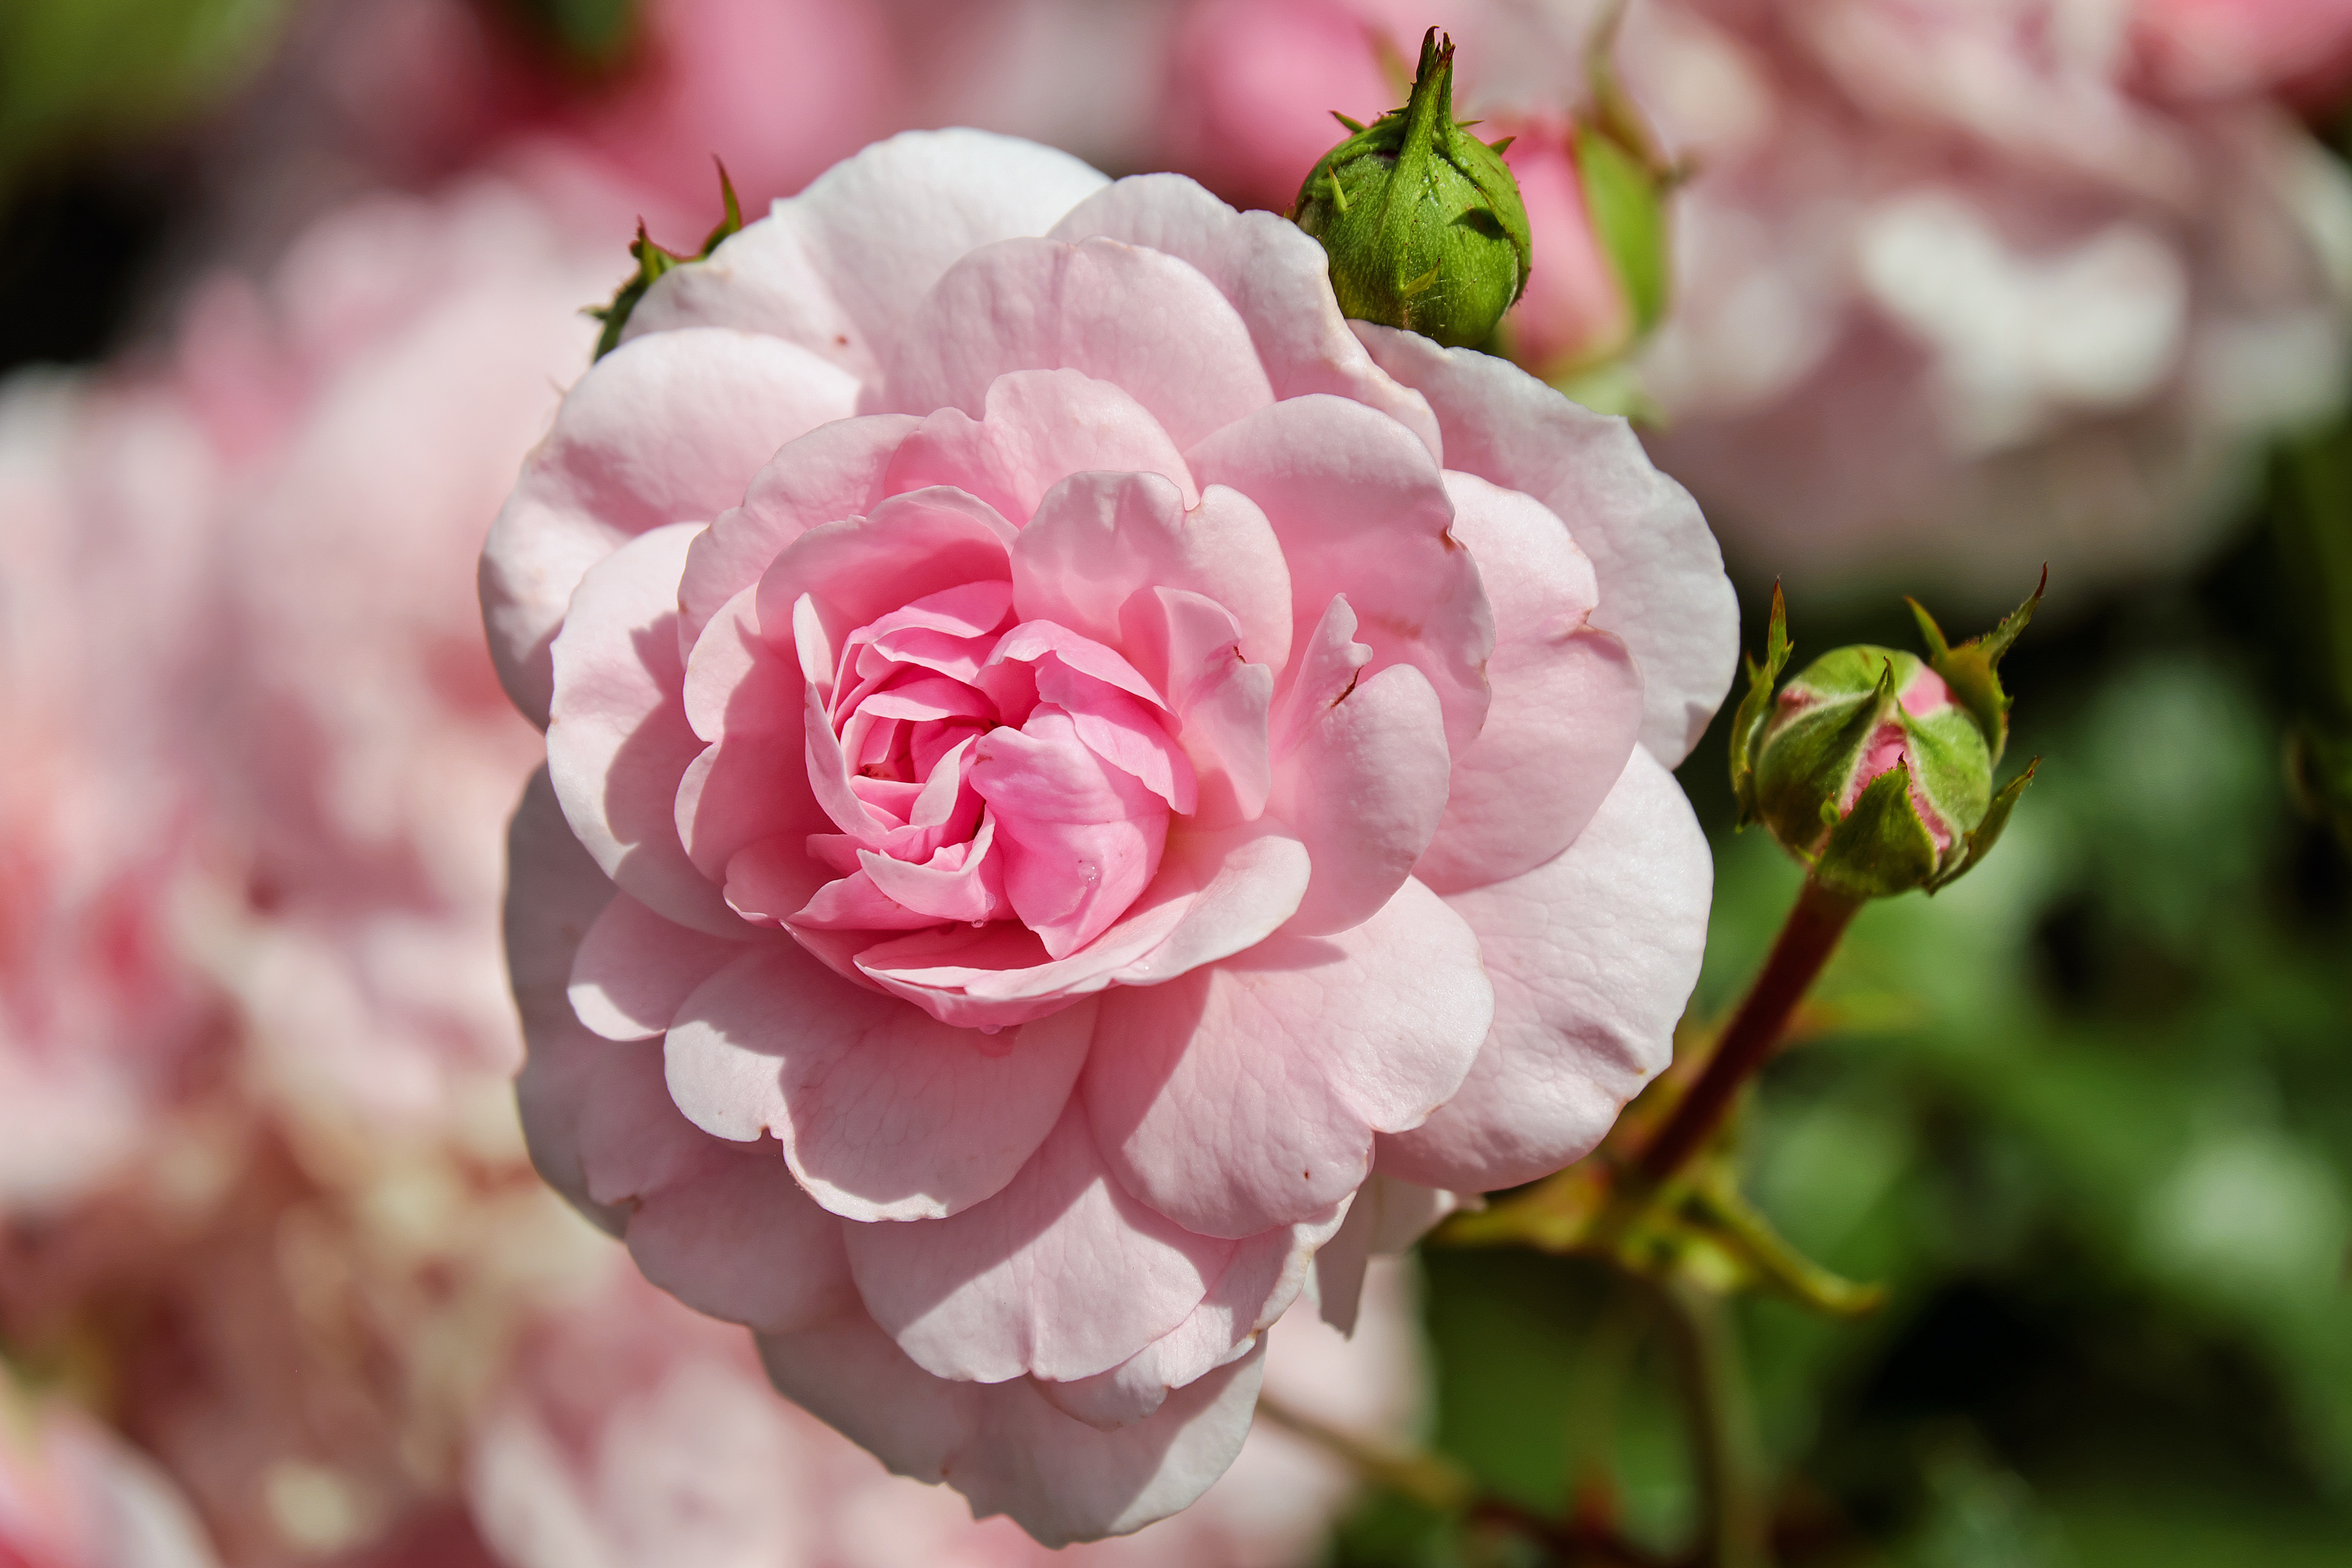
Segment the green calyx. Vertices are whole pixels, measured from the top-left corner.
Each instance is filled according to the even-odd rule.
[[[1814,662],[1773,696],[1773,687],[1792,649],[1785,630],[1785,607],[1777,587],[1765,661],[1748,663],[1748,689],[1733,721],[1731,779],[1744,823],[1760,821],[1823,887],[1853,898],[1885,898],[1920,887],[1935,892],[1973,868],[1993,846],[2034,771],[2032,766],[1996,793],[1992,772],[2006,741],[2010,700],[1998,681],[1997,663],[2030,617],[2041,590],[1993,633],[1954,649],[1915,603],[1930,647],[1929,658],[1865,644],[1839,648]]]
[[[1365,128],[1343,120],[1354,133],[1319,160],[1301,187],[1291,218],[1324,245],[1334,290],[1344,315],[1419,332],[1450,347],[1483,345],[1526,287],[1532,254],[1528,223],[1516,182],[1496,146],[1482,142],[1451,115],[1454,46],[1432,27],[1425,37],[1408,103]]]
[[[689,255],[673,252],[652,242],[641,218],[628,250],[637,263],[637,270],[621,285],[609,305],[586,307],[584,313],[604,322],[593,358],[600,359],[619,346],[630,315],[655,281],[679,264],[708,258],[724,240],[743,227],[739,198],[721,163],[718,169],[724,212],[721,221],[709,232],[698,252]]]

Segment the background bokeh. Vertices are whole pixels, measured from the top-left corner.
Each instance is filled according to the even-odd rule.
[[[1759,642],[1773,579],[1785,580],[1801,659],[1850,640],[1910,646],[1907,592],[1962,636],[2052,573],[2052,599],[2004,669],[2018,702],[2011,763],[2042,762],[1997,856],[1947,893],[1874,905],[1860,918],[1740,1129],[1747,1192],[1799,1248],[1889,1297],[1857,1322],[1742,1298],[1736,1321],[1784,1563],[1997,1568],[2352,1563],[2352,6],[2280,0],[1630,0],[1614,58],[1672,184],[1664,318],[1633,308],[1561,149],[1598,110],[1586,51],[1606,7],[1517,0],[1414,8],[1365,0],[12,0],[0,10],[0,1564],[916,1564],[1042,1560],[1019,1532],[880,1468],[770,1394],[741,1337],[659,1298],[529,1172],[505,1086],[520,1053],[498,941],[499,835],[537,742],[498,696],[475,621],[471,562],[515,468],[586,354],[637,218],[682,250],[717,216],[716,153],[752,208],[892,130],[964,122],[1057,142],[1117,173],[1175,166],[1241,203],[1278,205],[1347,111],[1388,108],[1392,53],[1438,21],[1458,37],[1465,104],[1521,129],[1520,174],[1562,214],[1510,344],[1564,384],[1640,415],[1657,458],[1707,504]],[[1290,1407],[1386,1449],[1425,1443],[1517,1504],[1610,1523],[1657,1563],[1682,1561],[1696,1504],[1674,1366],[1654,1307],[1582,1261],[1431,1247],[1383,1276],[1354,1342],[1303,1320],[1276,1331],[1268,1386]],[[1433,1512],[1263,1418],[1241,1466],[1191,1514],[1086,1554],[1114,1563],[1463,1564],[1543,1560],[1507,1528]],[[1717,899],[1695,1026],[1734,1006],[1796,889],[1798,868],[1732,819],[1720,727],[1682,772],[1717,850]]]

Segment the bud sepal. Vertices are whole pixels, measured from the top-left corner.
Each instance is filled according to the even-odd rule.
[[[719,244],[743,227],[739,199],[722,163],[718,169],[723,204],[723,217],[707,237],[699,251],[692,255],[673,252],[652,242],[642,217],[628,251],[637,263],[637,271],[622,283],[609,305],[586,307],[584,313],[604,322],[592,359],[599,360],[619,346],[627,321],[651,285],[674,267],[692,261],[708,259]]]

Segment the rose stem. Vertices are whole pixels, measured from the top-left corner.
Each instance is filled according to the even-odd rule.
[[[1672,1278],[1651,1282],[1664,1304],[1686,1409],[1699,1510],[1700,1561],[1709,1568],[1759,1568],[1767,1562],[1768,1524],[1760,1501],[1752,1415],[1727,1301],[1690,1280]]]
[[[1643,1180],[1654,1187],[1670,1180],[1717,1131],[1742,1085],[1772,1056],[1792,1012],[1830,956],[1863,901],[1825,889],[1809,876],[1761,971],[1703,1072],[1640,1157],[1636,1170]]]

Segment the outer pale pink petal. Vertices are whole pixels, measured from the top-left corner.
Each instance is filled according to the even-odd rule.
[[[635,1043],[614,1047],[599,1067],[581,1120],[580,1142],[591,1198],[625,1219],[626,1241],[647,1279],[701,1311],[762,1329],[781,1330],[821,1321],[856,1300],[835,1218],[823,1212],[797,1187],[773,1147],[733,1145],[712,1138],[686,1121],[666,1092],[659,1049]]]
[[[479,586],[492,656],[509,697],[534,723],[546,724],[551,683],[548,649],[586,570],[632,536],[679,521],[708,521],[743,499],[744,487],[784,442],[855,411],[856,384],[836,368],[790,344],[727,330],[676,333],[616,351],[595,363],[565,397],[550,434],[526,460],[519,483],[489,532],[480,566]]]
[[[720,247],[709,261],[676,268],[651,288],[630,319],[630,337],[698,324],[730,325],[789,338],[831,357],[865,381],[874,381],[912,312],[950,265],[980,246],[1017,236],[1044,234],[1068,209],[1107,183],[1104,176],[1071,156],[1043,145],[966,129],[900,133],[840,163]]]
[[[639,535],[591,569],[583,580],[553,650],[556,685],[548,740],[550,771],[568,821],[593,858],[616,883],[667,919],[720,937],[749,934],[714,884],[688,859],[675,822],[680,781],[704,748],[688,723],[683,702],[684,670],[677,648],[675,585],[696,525],[679,522]]]
[[[1322,247],[1296,226],[1269,212],[1237,212],[1181,174],[1152,174],[1120,180],[1076,205],[1051,232],[1055,239],[1076,240],[1097,235],[1174,255],[1201,270],[1232,302],[1245,323],[1279,399],[1328,392],[1370,405],[1403,424],[1423,441],[1433,458],[1443,461],[1437,420],[1420,394],[1402,384],[1375,364],[1349,330],[1328,282],[1328,262]]]
[[[1069,370],[1017,371],[999,377],[987,389],[984,417],[978,419],[953,406],[932,413],[894,455],[886,481],[887,494],[942,484],[966,489],[1016,522],[1028,521],[1045,493],[1068,476],[1079,473],[1150,473],[1163,477],[1181,491],[1185,507],[1198,503],[1199,495],[1179,450],[1148,409],[1119,386]]]
[[[1624,419],[1591,413],[1504,360],[1465,350],[1445,350],[1418,335],[1356,321],[1352,326],[1384,370],[1427,395],[1444,431],[1447,464],[1536,498],[1561,518],[1597,571],[1601,600],[1592,624],[1624,639],[1645,683],[1642,743],[1671,767],[1688,754],[1728,689],[1738,658],[1738,608],[1717,545],[1688,491],[1654,468]]]
[[[845,1222],[822,1209],[800,1188],[772,1146],[730,1146],[687,1126],[686,1133],[698,1142],[691,1163],[672,1180],[645,1194],[629,1219],[625,1237],[633,1258],[646,1279],[697,1310],[764,1332],[784,1332],[825,1321],[856,1300],[841,1237]],[[658,1070],[647,1088],[661,1096]]]
[[[1320,619],[1333,595],[1344,594],[1361,623],[1357,636],[1374,650],[1366,676],[1391,664],[1411,663],[1427,677],[1444,709],[1449,749],[1458,757],[1478,732],[1488,706],[1483,667],[1494,646],[1493,621],[1470,554],[1447,533],[1454,511],[1435,461],[1404,426],[1361,405],[1318,394],[1286,401],[1251,416],[1187,451],[1202,485],[1228,484],[1255,500],[1272,524],[1289,568],[1295,651]]]
[[[1370,1168],[1374,1131],[1417,1126],[1458,1088],[1486,1034],[1494,1003],[1471,928],[1419,883],[1408,880],[1386,907],[1358,927],[1326,938],[1278,934],[1244,954],[1151,990],[1117,990],[1104,996],[1099,1036],[1118,1047],[1095,1052],[1080,1084],[1106,1160],[1129,1190],[1192,1231],[1242,1237],[1324,1213],[1361,1183]]]
[[[604,1038],[618,1041],[646,1040],[664,1032],[688,994],[744,951],[739,942],[716,938],[667,921],[624,892],[612,899],[587,933],[574,958],[569,991],[571,1005],[581,1022]]]
[[[721,1138],[747,1142],[771,1131],[780,1139],[793,1173],[823,1206],[854,1220],[941,1218],[989,1198],[1010,1182],[1057,1121],[1093,1036],[1092,1008],[1080,1005],[1005,1037],[950,1028],[895,999],[856,987],[794,944],[761,948],[721,972],[688,999],[665,1044],[669,1089],[693,1123]]]
[[[881,407],[922,415],[950,405],[979,416],[995,378],[1020,370],[1067,368],[1119,385],[1143,403],[1181,449],[1273,401],[1273,393],[1242,321],[1220,292],[1195,268],[1171,257],[1099,239],[1076,244],[1016,238],[978,250],[949,269],[911,320],[887,376]]]
[[[1372,1255],[1402,1253],[1447,1215],[1461,1209],[1483,1206],[1484,1199],[1416,1185],[1375,1171],[1359,1190],[1338,1233],[1313,1256],[1316,1305],[1323,1320],[1344,1334],[1352,1335],[1357,1321],[1362,1287]]]
[[[883,415],[824,424],[782,447],[751,480],[740,505],[720,512],[690,550],[679,586],[682,635],[688,648],[727,600],[756,583],[783,547],[809,528],[865,514],[881,498],[883,475],[898,446],[919,422],[907,416]]]
[[[1352,685],[1343,698],[1311,719],[1295,748],[1277,763],[1268,806],[1305,844],[1314,870],[1307,892],[1287,930],[1304,936],[1346,931],[1370,918],[1390,901],[1429,845],[1446,806],[1451,765],[1442,709],[1427,679],[1411,665],[1394,665]]]
[[[981,1418],[973,1450],[948,1476],[971,1500],[976,1515],[1003,1511],[1048,1547],[1133,1531],[1189,1506],[1233,1464],[1251,1425],[1263,1372],[1263,1341],[1253,1351],[1173,1393],[1152,1416],[1108,1434],[1058,1412],[1028,1379],[979,1391]]]
[[[1585,625],[1598,596],[1593,571],[1556,516],[1532,499],[1469,475],[1450,472],[1445,479],[1456,506],[1454,531],[1476,562],[1496,620],[1496,646],[1486,668],[1493,700],[1485,729],[1454,765],[1444,823],[1413,873],[1442,894],[1517,875],[1551,858],[1576,837],[1619,779],[1643,720],[1642,678],[1621,638]]]
[[[526,1134],[540,1172],[592,1220],[627,1239],[649,1278],[700,1309],[762,1326],[787,1327],[821,1317],[855,1300],[835,1226],[796,1189],[773,1152],[732,1150],[692,1128],[672,1104],[663,1084],[659,1053],[643,1042],[617,1044],[595,1037],[571,1017],[562,985],[596,909],[614,891],[565,825],[543,772],[528,787],[509,832],[509,888],[506,919],[509,960],[530,1053],[517,1088]],[[762,1180],[740,1162],[764,1166],[773,1179]]]
[[[1049,1548],[1138,1530],[1190,1504],[1230,1466],[1247,1433],[1260,1382],[1263,1356],[1255,1352],[1192,1383],[1152,1417],[1108,1435],[1055,1410],[1026,1378],[992,1386],[953,1383],[924,1373],[864,1314],[852,1313],[814,1331],[760,1338],[761,1358],[779,1390],[877,1455],[892,1471],[927,1481],[945,1480],[967,1495],[977,1516],[1005,1512]]]
[[[1459,1191],[1486,1191],[1527,1182],[1582,1157],[1611,1127],[1622,1105],[1671,1059],[1672,1033],[1698,973],[1713,880],[1707,845],[1673,775],[1643,749],[1635,750],[1617,787],[1574,845],[1553,861],[1508,881],[1454,895],[1447,900],[1475,930],[1496,994],[1495,1026],[1459,1093],[1420,1129],[1381,1140],[1380,1169],[1412,1182]]]
[[[945,1220],[922,1224],[856,1226],[845,1236],[853,1277],[875,1321],[927,1372],[948,1378],[994,1383],[1028,1373],[1065,1380],[1091,1376],[1116,1366],[1182,1322],[1225,1268],[1234,1243],[1191,1234],[1130,1197],[1103,1167],[1082,1106],[1073,1097],[1055,1128],[1013,1181],[993,1197]]]
[[[893,1473],[934,1484],[947,1479],[957,1457],[970,1447],[977,1417],[978,1387],[932,1376],[916,1365],[858,1305],[823,1324],[787,1335],[760,1335],[757,1345],[771,1381],[781,1393],[875,1455]]]
[[[582,1110],[601,1064],[614,1053],[646,1047],[616,1046],[592,1034],[577,1021],[566,994],[577,949],[615,890],[570,830],[543,767],[530,778],[509,825],[503,931],[509,980],[521,1021],[528,1056],[516,1085],[521,1121],[533,1163],[549,1184],[601,1226],[618,1236],[625,1215],[592,1199],[580,1145]]]
[[[1003,921],[978,933],[923,933],[868,949],[857,958],[860,969],[885,987],[937,1015],[971,1026],[1006,1026],[1043,1016],[1069,1001],[1115,985],[1153,986],[1198,966],[1257,945],[1295,913],[1309,876],[1308,858],[1298,842],[1277,825],[1262,822],[1216,831],[1181,827],[1170,832],[1159,878],[1122,919],[1087,947],[1063,960],[1048,961],[1035,937]]]
[[[1319,1250],[1340,1230],[1350,1201],[1345,1200],[1316,1223],[1288,1226],[1236,1242],[1224,1269],[1184,1321],[1119,1366],[1092,1377],[1066,1383],[1039,1380],[1036,1386],[1058,1409],[1103,1430],[1113,1430],[1154,1414],[1172,1392],[1250,1351],[1255,1336],[1276,1321],[1299,1295]]]
[[[1122,609],[1133,594],[1157,587],[1195,592],[1226,608],[1241,625],[1244,656],[1277,670],[1286,662],[1292,637],[1290,575],[1280,542],[1259,508],[1237,490],[1212,486],[1189,512],[1176,486],[1155,473],[1081,473],[1055,485],[1012,547],[1015,605],[1024,618],[1051,620],[1115,647],[1120,638]]]

